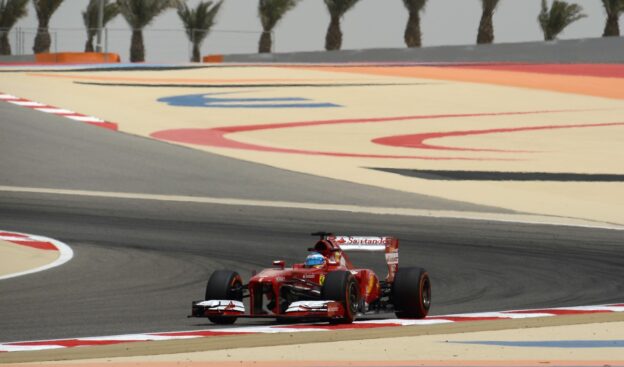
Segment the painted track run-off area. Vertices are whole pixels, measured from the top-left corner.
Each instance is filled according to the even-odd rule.
[[[620,208],[624,203],[621,141],[624,80],[621,65],[549,65],[496,64],[492,65],[299,66],[287,65],[258,66],[236,65],[170,70],[149,70],[133,72],[112,69],[94,71],[76,70],[4,72],[2,85],[8,93],[40,103],[58,106],[116,123],[121,131],[171,142],[235,158],[335,179],[529,213],[570,217],[624,224]],[[456,175],[436,175],[435,171],[450,172],[480,172],[499,179],[479,180],[459,180]],[[40,88],[29,88],[35,82]]]
[[[623,225],[624,183],[622,139],[624,102],[624,67],[593,65],[533,65],[271,66],[230,65],[190,69],[130,71],[122,70],[2,70],[3,99],[13,105],[3,111],[20,123],[6,123],[8,154],[17,163],[1,162],[3,171],[14,173],[0,181],[0,211],[14,230],[49,234],[73,245],[78,261],[51,274],[50,279],[31,278],[47,286],[48,308],[64,320],[44,320],[48,328],[37,330],[38,315],[27,321],[28,307],[21,311],[16,306],[41,299],[27,278],[1,288],[4,293],[28,289],[14,301],[0,301],[0,309],[24,320],[23,325],[8,321],[1,342],[6,351],[128,341],[205,336],[279,330],[298,336],[305,327],[244,324],[235,329],[220,331],[197,324],[178,335],[154,330],[183,330],[186,309],[211,270],[224,266],[249,271],[269,263],[273,256],[284,257],[289,263],[300,258],[300,235],[319,229],[396,234],[403,242],[402,261],[422,263],[435,276],[436,311],[428,323],[527,316],[547,316],[560,306],[611,304],[605,308],[567,308],[569,312],[621,310],[622,235],[617,229]],[[415,323],[391,320],[364,320],[357,328],[378,328]],[[77,280],[61,290],[54,276]],[[526,313],[488,312],[512,308],[541,310]],[[102,132],[76,122],[106,124]],[[14,344],[12,340],[46,340]],[[118,335],[98,339],[92,335]]]
[[[73,255],[72,249],[67,245],[57,240],[42,236],[5,231],[0,230],[0,281],[3,280],[47,270],[64,264],[72,259]]]

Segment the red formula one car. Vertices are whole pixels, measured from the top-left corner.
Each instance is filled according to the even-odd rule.
[[[327,320],[333,323],[351,323],[357,315],[390,311],[394,311],[399,318],[424,318],[428,313],[431,303],[431,286],[428,274],[424,269],[416,267],[400,267],[398,254],[399,240],[391,237],[337,236],[319,231],[320,240],[311,248],[305,263],[296,264],[287,269],[283,260],[273,261],[273,267],[254,274],[246,285],[238,273],[228,270],[217,270],[210,277],[206,287],[205,300],[193,302],[191,317],[207,317],[215,324],[233,324],[238,317],[256,318],[299,319]],[[349,251],[384,252],[388,270],[387,276],[382,280],[371,270],[354,267],[347,256]],[[243,298],[250,298],[247,311]]]

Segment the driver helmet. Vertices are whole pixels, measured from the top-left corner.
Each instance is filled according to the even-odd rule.
[[[313,253],[309,255],[308,255],[305,261],[305,267],[310,268],[320,268],[324,266],[326,262],[326,260],[324,256],[319,253]]]

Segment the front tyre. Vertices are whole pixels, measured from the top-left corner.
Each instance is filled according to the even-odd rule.
[[[392,300],[394,304],[396,316],[400,318],[412,318],[421,319],[426,317],[429,311],[431,304],[431,284],[427,270],[416,267],[407,267],[403,268],[399,267],[392,286]]]
[[[205,295],[205,300],[231,300],[242,301],[242,280],[239,274],[235,272],[227,270],[218,270],[213,272],[207,283]],[[214,323],[223,325],[232,324],[236,321],[236,317],[214,316],[209,318],[209,320]]]
[[[353,276],[349,271],[335,271],[327,274],[321,292],[321,298],[324,300],[330,300],[340,302],[343,306],[345,313],[343,318],[330,321],[337,323],[352,323],[354,320],[358,309],[359,301],[359,288],[357,282]]]

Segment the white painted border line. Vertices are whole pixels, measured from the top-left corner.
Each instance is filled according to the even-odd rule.
[[[26,107],[45,107],[48,105],[37,102],[35,102],[21,99],[19,100],[5,100],[8,102],[19,106]]]
[[[69,110],[58,108],[45,107],[41,107],[39,108],[33,108],[36,110],[41,112],[66,115],[67,114],[75,114],[75,112]]]
[[[154,201],[192,203],[272,208],[295,209],[344,212],[379,215],[389,215],[469,220],[497,222],[537,225],[543,225],[573,227],[595,229],[624,231],[624,226],[620,225],[572,218],[525,214],[493,213],[460,211],[438,210],[431,210],[407,208],[376,207],[338,204],[318,204],[314,203],[225,198],[190,196],[114,192],[83,190],[74,190],[43,188],[7,186],[0,186],[0,192],[30,193],[60,195],[121,199],[148,200]]]
[[[70,119],[109,129],[118,130],[117,124],[94,117],[85,115],[68,110],[21,98],[8,94],[0,93],[0,101],[6,102],[23,107],[29,108],[40,112],[52,114]]]
[[[16,277],[39,272],[63,265],[64,264],[72,259],[74,254],[72,248],[60,241],[47,237],[16,232],[0,230],[0,232],[8,233],[12,233],[20,235],[27,236],[27,238],[17,237],[1,236],[0,239],[10,242],[16,242],[28,240],[51,243],[59,250],[59,257],[54,261],[46,265],[36,268],[20,272],[0,276],[0,280],[8,279]]]
[[[314,324],[306,323],[307,324],[258,326],[243,326],[231,328],[162,332],[132,334],[92,337],[85,337],[62,339],[12,342],[0,344],[0,352],[30,351],[100,345],[120,344],[130,342],[136,342],[191,339],[210,337],[229,336],[233,333],[250,334],[265,334],[331,331],[334,327],[326,323],[318,323]],[[624,304],[619,305],[607,305],[535,309],[494,312],[489,312],[436,316],[424,319],[391,319],[355,321],[353,327],[349,328],[342,325],[338,330],[349,330],[384,327],[422,326],[440,324],[474,322],[484,318],[498,319],[503,320],[508,319],[546,317],[558,317],[557,311],[576,311],[576,314],[617,313],[624,312]]]

